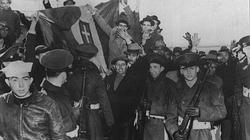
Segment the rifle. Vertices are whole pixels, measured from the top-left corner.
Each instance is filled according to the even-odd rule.
[[[208,67],[205,73],[196,90],[194,96],[193,96],[191,101],[189,102],[189,106],[196,107],[198,106],[200,99],[201,92],[203,89],[209,73],[211,64],[209,62]],[[190,133],[191,127],[192,129],[192,124],[194,119],[195,118],[190,116],[186,113],[185,112],[183,120],[179,127],[178,126],[178,131],[179,135],[184,136],[182,137],[187,139]]]
[[[81,92],[79,93],[82,93],[81,100],[80,98],[79,105],[79,113],[78,122],[79,120],[78,126],[79,124],[78,136],[81,138],[87,138],[88,136],[87,127],[88,111],[86,108],[86,106],[88,102],[88,100],[84,93],[85,89],[86,71],[86,67],[82,67],[81,70],[82,74],[83,72],[82,80],[81,84],[82,84],[81,88]]]
[[[149,100],[145,99],[144,98],[142,102],[139,106],[137,110],[137,117],[138,115],[137,120],[138,118],[136,125],[137,133],[138,138],[135,139],[142,140],[143,140],[144,130],[145,125],[146,121],[148,118],[146,114],[149,113],[150,108],[151,106],[151,102]]]
[[[241,127],[240,123],[240,119],[239,110],[240,110],[237,101],[238,103],[237,99],[238,100],[236,97],[236,95],[233,95],[233,99],[232,104],[233,102],[232,111],[232,117],[233,123],[232,121],[233,125],[232,124],[233,128],[233,131],[232,136],[233,134],[233,139],[241,139],[241,131],[240,127]]]

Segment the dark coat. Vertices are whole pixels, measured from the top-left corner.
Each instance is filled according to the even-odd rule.
[[[141,98],[141,96],[143,89],[139,84],[139,80],[138,82],[135,76],[127,75],[126,74],[120,83],[116,90],[114,90],[114,84],[116,76],[116,72],[111,75],[106,77],[105,81],[108,94],[110,100],[113,113],[115,119],[115,123],[120,123],[127,122],[132,119],[134,118],[136,106],[137,107],[139,104],[138,104]]]
[[[198,106],[199,110],[200,108],[200,116],[194,119],[200,122],[213,122],[219,120],[220,120],[226,117],[227,111],[224,102],[224,97],[221,91],[222,90],[219,90],[217,86],[210,82],[205,82],[205,84],[202,91],[201,90],[200,100]],[[190,88],[183,79],[180,79],[177,84],[177,93],[176,98],[178,110],[178,116],[182,117],[183,119],[186,110],[189,105],[190,100],[191,101],[194,94],[198,86],[199,80]],[[189,138],[190,139],[195,140],[206,139],[211,140],[212,138],[209,129],[199,129],[195,130],[191,130],[191,134]]]
[[[236,75],[237,75],[236,79],[235,90],[234,89],[236,96],[237,96],[239,101],[237,102],[241,102],[240,110],[239,112],[241,128],[242,136],[242,140],[246,140],[250,139],[250,123],[249,119],[250,111],[250,98],[248,97],[243,96],[243,87],[250,89],[250,65],[249,65],[246,60],[244,63],[241,63],[237,64]]]
[[[159,40],[163,40],[163,37],[159,34],[155,32],[154,32],[150,34],[151,37],[147,40],[146,41],[146,42],[143,46],[144,50],[146,54],[150,54],[153,53],[153,47],[155,46],[155,42]]]
[[[152,102],[151,107],[150,114],[158,115],[160,116],[164,116],[167,118],[166,123],[167,130],[170,132],[178,128],[176,127],[178,126],[174,126],[174,123],[177,122],[177,108],[175,104],[173,104],[174,102],[174,94],[176,94],[176,88],[174,82],[169,79],[165,77],[165,73],[161,73],[156,79],[149,78],[146,83],[147,87],[146,94],[144,98],[147,98]],[[152,119],[146,121],[144,132],[144,140],[164,140],[164,124],[162,120]],[[175,113],[170,112],[170,110],[174,112],[175,109]]]
[[[88,60],[82,60],[78,63],[74,64],[74,69],[73,74],[69,76],[67,82],[68,80],[67,85],[65,85],[70,92],[72,97],[75,101],[79,101],[81,99],[82,93],[81,93],[83,77],[83,73],[81,69],[81,67],[86,67],[85,87],[84,94],[87,98],[87,104],[95,104],[100,103],[101,107],[101,115],[100,113],[93,110],[89,110],[87,118],[88,118],[88,123],[90,138],[92,140],[96,140],[103,139],[102,125],[101,127],[100,117],[102,117],[102,113],[105,121],[108,126],[111,126],[114,122],[113,116],[110,104],[106,91],[104,82],[101,77],[97,68],[96,65]]]
[[[20,24],[20,19],[17,13],[14,11],[10,9],[6,10],[5,9],[1,9],[0,12],[0,21],[6,21],[9,28],[9,32],[7,36],[7,39],[9,44],[6,45],[10,46],[15,43],[16,39],[20,36],[21,31]]]
[[[66,137],[63,128],[62,118],[60,113],[59,108],[54,100],[43,94],[35,92],[33,92],[31,96],[26,99],[22,102],[21,102],[14,97],[13,93],[9,93],[5,94],[0,97],[0,134],[4,139],[9,140],[19,140],[23,139],[36,140],[62,140],[66,139]]]
[[[62,115],[63,123],[64,128],[65,132],[69,132],[74,130],[75,128],[76,130],[76,119],[73,113],[72,102],[70,99],[70,96],[68,92],[65,88],[66,87],[57,87],[53,85],[49,82],[47,80],[43,83],[42,87],[44,91],[45,91],[48,96],[54,100],[55,100],[59,107],[61,115]]]

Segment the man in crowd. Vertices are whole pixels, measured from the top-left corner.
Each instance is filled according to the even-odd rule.
[[[17,13],[10,8],[11,0],[0,0],[0,22],[5,22],[8,27],[8,34],[7,36],[8,44],[6,45],[10,46],[15,43],[16,39],[20,36],[21,31],[20,24],[20,19]]]
[[[117,22],[116,20],[116,26],[112,28],[111,26],[106,23],[106,22],[101,16],[98,10],[89,5],[88,4],[88,8],[90,12],[93,16],[95,20],[97,23],[101,28],[109,37],[109,53],[108,64],[110,69],[111,67],[111,61],[115,58],[121,56],[127,49],[127,45],[132,43],[132,37],[129,35],[128,30],[130,29],[130,25],[127,20],[127,17],[125,13],[121,14],[118,20]]]
[[[230,51],[226,46],[222,46],[218,53],[218,59],[221,64],[221,65],[218,66],[216,70],[216,74],[222,79],[223,83],[222,89],[225,100],[225,104],[227,109],[227,117],[221,121],[221,123],[222,137],[221,135],[222,140],[230,140],[232,139],[232,135],[231,134],[233,133],[232,128],[233,128],[232,121],[232,114],[233,102],[234,88],[236,76],[236,66],[237,62],[236,59],[233,58]]]
[[[74,115],[72,105],[72,101],[70,97],[70,91],[69,93],[65,87],[66,86],[62,86],[67,80],[67,71],[69,70],[69,66],[72,65],[73,60],[73,56],[72,55],[69,51],[61,49],[56,49],[48,52],[41,57],[40,62],[45,68],[46,74],[46,79],[42,84],[42,91],[48,96],[55,100],[59,107],[61,115],[62,115],[64,130],[65,131],[67,136],[71,138],[76,138],[78,134],[78,129],[76,124],[76,120]]]
[[[136,77],[126,74],[126,73],[128,66],[127,64],[129,60],[125,55],[113,59],[112,64],[113,64],[115,68],[115,72],[111,75],[106,77],[105,82],[106,80],[106,85],[114,117],[115,121],[112,134],[112,140],[132,140],[133,125],[135,110],[138,105],[141,96],[142,90],[139,86],[138,88],[139,81],[137,81]]]
[[[2,70],[5,74],[6,78],[6,82],[9,86],[11,88],[11,92],[5,94],[0,97],[0,136],[4,139],[18,140],[23,139],[31,140],[38,139],[64,140],[66,138],[64,132],[61,114],[59,108],[54,100],[45,95],[41,93],[36,91],[32,84],[33,78],[29,74],[31,71],[32,63],[26,63],[22,61],[14,61]]]
[[[114,122],[113,116],[109,100],[106,91],[104,82],[96,65],[89,60],[97,54],[98,50],[96,46],[92,44],[82,44],[76,48],[77,55],[77,59],[75,63],[73,63],[73,74],[71,74],[67,80],[68,81],[66,85],[67,88],[71,93],[73,100],[79,102],[79,105],[84,106],[80,109],[82,109],[82,114],[80,114],[80,130],[82,137],[88,138],[91,140],[103,140],[104,136],[102,128],[101,120],[102,114],[107,125],[111,128]]]
[[[240,45],[241,49],[241,50],[245,55],[241,61],[237,64],[236,74],[237,76],[236,78],[235,93],[238,98],[238,104],[240,107],[240,121],[242,136],[242,140],[246,140],[250,139],[250,121],[249,123],[250,108],[249,103],[250,105],[250,36],[246,36],[242,38],[241,38],[238,43]]]
[[[146,140],[163,140],[167,139],[168,136],[166,132],[167,131],[164,126],[165,125],[169,132],[174,127],[173,123],[174,124],[176,120],[176,114],[177,113],[173,114],[168,111],[175,109],[176,111],[176,106],[170,105],[173,104],[174,97],[174,94],[176,94],[176,88],[170,84],[170,79],[166,78],[165,74],[165,70],[167,65],[167,61],[165,57],[161,55],[157,54],[155,54],[150,57],[149,63],[150,67],[149,69],[150,75],[147,80],[146,83],[146,91],[143,96],[143,101],[147,101],[150,107],[149,108],[149,113],[144,115],[146,115],[148,119],[145,123],[144,134],[143,139]]]
[[[144,20],[140,21],[140,22],[142,29],[141,44],[143,47],[146,54],[151,54],[153,50],[152,51],[152,47],[156,44],[154,43],[158,40],[163,40],[163,37],[159,34],[156,32],[154,32],[153,27],[155,23],[151,17],[149,16],[146,17],[142,19]]]
[[[198,63],[199,61],[199,55],[195,53],[187,52],[180,56],[176,60],[180,67],[180,72],[183,77],[178,81],[177,86],[177,93],[176,98],[178,109],[178,122],[179,126],[182,123],[184,115],[186,114],[192,117],[194,119],[189,124],[191,123],[191,130],[188,139],[195,140],[212,140],[211,129],[211,123],[218,120],[225,118],[227,113],[222,92],[218,88],[218,87],[211,83],[207,81],[202,82],[204,78],[197,77],[200,70]],[[194,94],[195,94],[197,89],[202,87],[203,85],[198,102],[199,101],[197,106],[193,106],[189,104],[193,99]],[[175,133],[169,132],[178,140],[188,136],[182,136],[177,129]],[[186,127],[189,128],[189,126]]]
[[[9,31],[9,27],[8,27],[6,22],[1,22],[0,20],[0,53],[2,53],[8,49],[6,48],[9,48],[11,44],[9,39],[7,38]]]

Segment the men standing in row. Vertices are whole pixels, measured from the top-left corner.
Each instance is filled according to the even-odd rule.
[[[179,81],[177,84],[177,93],[176,97],[178,110],[177,109],[178,115],[178,122],[179,126],[183,121],[184,115],[188,115],[195,119],[188,124],[192,126],[190,133],[187,137],[191,140],[212,140],[211,128],[212,122],[225,118],[227,113],[222,92],[218,88],[218,87],[211,83],[207,81],[203,82],[203,78],[199,77],[198,74],[200,70],[198,63],[199,62],[199,58],[198,54],[189,52],[191,53],[186,53],[180,56],[176,60],[180,67],[180,72],[183,77]],[[201,88],[200,94],[199,101],[197,106],[190,106],[190,102],[192,101],[195,94],[198,88]],[[176,140],[184,139],[182,135],[181,136],[178,130],[173,134]],[[189,126],[186,127],[189,128]]]
[[[47,96],[41,93],[36,91],[32,84],[33,78],[29,74],[31,71],[32,63],[26,63],[22,61],[14,61],[2,70],[7,78],[5,81],[11,87],[11,92],[5,94],[0,97],[0,137],[7,140],[11,139],[12,140],[28,139],[29,140],[40,139],[63,140],[66,138],[64,132],[61,114],[58,106],[56,102]]]

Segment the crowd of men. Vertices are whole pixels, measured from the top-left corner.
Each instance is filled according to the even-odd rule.
[[[140,22],[136,12],[129,15],[129,6],[122,2],[125,11],[116,22],[116,27],[110,27],[100,15],[99,11],[88,4],[88,9],[95,20],[109,37],[109,55],[107,63],[110,71],[104,73],[90,60],[97,54],[98,50],[94,44],[86,43],[76,46],[76,56],[66,49],[52,49],[37,39],[38,34],[36,30],[39,17],[35,15],[28,21],[23,14],[10,8],[11,0],[0,0],[0,56],[1,64],[0,87],[0,140],[62,140],[66,139],[79,140],[163,140],[171,139],[178,140],[250,140],[250,123],[248,119],[250,115],[250,35],[244,37],[230,46],[223,46],[218,50],[211,50],[207,53],[195,50],[200,40],[197,35],[186,33],[184,37],[190,45],[186,48],[176,47],[172,50],[167,47],[161,34],[160,21],[155,15],[145,17]],[[76,4],[73,0],[65,0],[64,6]],[[49,1],[43,0],[44,8],[51,8]],[[20,26],[27,30],[23,38]],[[128,22],[130,17],[134,23]],[[140,29],[139,33],[136,29]]]

